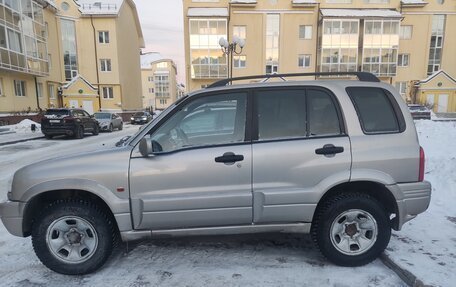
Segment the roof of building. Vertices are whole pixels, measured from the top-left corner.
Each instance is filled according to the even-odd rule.
[[[150,53],[141,54],[140,58],[141,62],[141,68],[144,69],[150,69],[151,67],[151,63],[156,62],[154,61],[164,60],[164,57],[158,52],[148,52]]]
[[[404,5],[410,4],[414,5],[418,4],[419,5],[423,5],[428,4],[428,3],[422,0],[401,0],[402,4],[406,4]]]
[[[86,84],[93,90],[96,91],[97,89],[98,88],[93,85],[81,75],[79,74],[75,77],[69,82],[62,86],[64,88],[62,89],[67,89],[80,79],[81,80]]]
[[[53,8],[58,9],[56,4],[54,0],[44,0],[44,2],[48,4],[53,7]]]
[[[440,70],[430,75],[426,78],[422,80],[419,81],[418,84],[430,82],[429,81],[441,74],[445,76],[452,81],[456,83],[456,79],[451,76],[443,70]]]
[[[323,17],[340,17],[363,18],[402,18],[402,14],[395,10],[379,9],[320,9],[321,13]]]
[[[79,9],[82,15],[117,15],[119,12],[124,0],[74,0],[79,5]]]
[[[187,16],[192,17],[200,17],[198,16],[207,17],[213,16],[218,17],[228,17],[228,9],[226,8],[189,8],[187,14]]]

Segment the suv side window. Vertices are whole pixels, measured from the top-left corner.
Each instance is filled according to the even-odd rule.
[[[397,115],[392,104],[391,100],[388,95],[387,92],[380,88],[366,87],[348,87],[346,90],[353,103],[358,114],[362,129],[366,134],[387,133],[397,133],[401,130]]]
[[[307,92],[308,115],[309,125],[309,132],[310,136],[321,136],[338,135],[342,134],[341,127],[336,107],[330,95],[324,91],[315,89],[308,89]]]
[[[224,144],[243,142],[245,137],[247,94],[242,92],[236,93],[232,93],[201,97],[190,102],[177,112],[155,131],[151,136],[152,143],[154,147],[154,152],[168,152],[190,147],[210,146]]]
[[[305,93],[305,89],[293,90],[278,90],[260,91],[257,94],[258,128],[258,139],[261,140],[280,139],[305,137],[307,135],[306,122],[306,114]]]

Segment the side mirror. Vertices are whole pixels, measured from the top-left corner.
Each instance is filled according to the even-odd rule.
[[[140,152],[143,157],[149,157],[152,153],[153,151],[152,146],[152,142],[146,138],[142,138],[139,144],[139,150]]]

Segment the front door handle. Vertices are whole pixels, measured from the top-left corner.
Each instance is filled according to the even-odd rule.
[[[215,162],[220,163],[230,164],[234,164],[236,162],[245,160],[243,155],[237,155],[232,152],[227,152],[220,156],[215,158]]]
[[[315,152],[316,154],[321,155],[333,155],[338,153],[342,153],[344,150],[344,148],[343,147],[335,146],[331,144],[327,144],[320,148],[316,149]]]

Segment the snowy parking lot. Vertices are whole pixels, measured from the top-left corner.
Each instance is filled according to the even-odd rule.
[[[365,266],[356,268],[346,268],[334,266],[322,257],[308,236],[279,234],[165,239],[122,245],[103,268],[96,273],[84,276],[63,276],[49,270],[40,263],[33,251],[30,238],[20,238],[10,235],[0,223],[0,286],[231,286],[406,286],[402,280],[379,260]],[[437,286],[452,286],[456,280],[456,205],[456,122],[419,121],[417,125],[420,141],[426,153],[426,179],[433,183],[433,197],[428,211],[405,225],[402,231],[394,233],[386,252],[398,265],[410,271],[426,284]],[[0,146],[0,201],[4,201],[10,180],[14,172],[24,165],[44,159],[74,152],[83,152],[111,147],[117,140],[136,131],[139,127],[127,125],[123,131],[103,133],[98,136],[88,136],[82,140],[62,139],[49,140],[41,139],[9,145]]]

